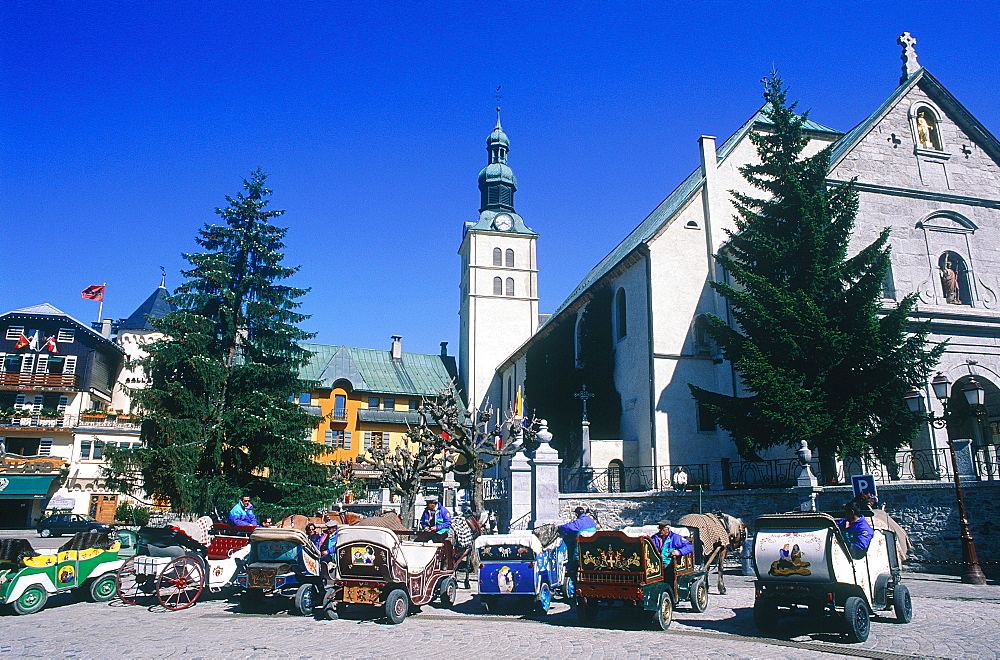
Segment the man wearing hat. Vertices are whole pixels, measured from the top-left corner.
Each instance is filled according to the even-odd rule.
[[[584,532],[592,532],[597,531],[597,524],[586,508],[579,506],[573,510],[576,517],[572,522],[558,526],[558,529],[566,542],[570,560],[573,561],[577,559],[577,537]]]
[[[652,538],[653,544],[660,552],[665,564],[671,561],[673,557],[689,554],[693,551],[693,546],[691,542],[670,529],[672,523],[668,520],[662,520],[657,523],[658,527],[658,532]]]
[[[452,525],[452,518],[450,513],[446,508],[441,506],[436,496],[431,495],[425,498],[426,507],[420,519],[419,523],[421,531],[430,533],[434,535],[434,540],[439,541],[447,537],[449,531]]]
[[[329,521],[326,526],[326,532],[318,544],[321,556],[321,561],[329,562],[333,562],[335,558],[338,530],[338,523],[334,521]]]

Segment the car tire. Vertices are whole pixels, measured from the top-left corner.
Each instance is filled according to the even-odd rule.
[[[572,601],[576,594],[575,583],[572,577],[566,575],[561,588],[564,601]]]
[[[552,602],[552,593],[549,584],[546,582],[542,582],[539,589],[539,593],[535,602],[535,609],[538,614],[547,615]]]
[[[117,572],[108,572],[90,581],[87,593],[89,599],[93,602],[107,602],[113,599],[117,592]]]
[[[870,618],[867,606],[863,600],[859,597],[854,596],[847,599],[845,603],[844,612],[844,617],[847,628],[847,633],[850,640],[857,643],[865,642],[868,638],[870,633]]]
[[[307,616],[311,615],[315,606],[317,592],[316,587],[312,584],[306,583],[299,586],[294,595],[292,613],[303,616]]]
[[[403,589],[394,589],[387,595],[385,603],[385,610],[387,622],[393,625],[398,625],[404,621],[409,611],[409,599],[406,593]]]
[[[693,611],[697,613],[702,613],[707,609],[708,603],[708,596],[707,577],[701,577],[694,584],[689,587],[690,592],[689,596],[689,600]]]
[[[15,613],[19,615],[26,615],[36,613],[45,607],[48,597],[48,593],[43,585],[35,583],[28,586],[17,599],[12,604],[12,608]]]
[[[913,614],[911,597],[907,587],[901,584],[897,584],[894,591],[893,600],[893,608],[895,613],[896,619],[899,623],[907,623],[911,622]]]
[[[457,599],[457,583],[453,578],[447,577],[440,582],[439,590],[440,602],[443,607],[452,607],[455,603]]]
[[[39,536],[43,538],[47,538],[53,535],[51,530],[47,528],[44,528],[39,530]]]
[[[673,604],[672,598],[665,592],[661,594],[657,607],[653,617],[654,622],[659,629],[664,631],[668,630],[672,622]]]
[[[758,600],[754,603],[753,612],[754,622],[759,631],[766,634],[771,634],[776,630],[778,618],[778,609],[776,604],[763,600]]]

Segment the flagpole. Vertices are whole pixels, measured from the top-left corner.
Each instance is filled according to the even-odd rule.
[[[97,320],[99,324],[103,321],[103,311],[104,293],[106,290],[106,281],[102,286],[101,298],[99,302],[99,311]]]

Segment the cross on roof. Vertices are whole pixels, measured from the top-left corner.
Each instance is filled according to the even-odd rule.
[[[587,403],[589,399],[594,397],[597,395],[588,391],[584,383],[581,387],[581,391],[573,394],[573,396],[579,398],[582,402],[583,407],[582,420],[584,422],[588,422],[587,411]]]
[[[901,84],[910,75],[920,70],[920,66],[917,61],[917,55],[913,46],[918,42],[915,38],[911,36],[909,32],[905,32],[898,38],[897,43],[904,48],[901,57],[904,63],[903,68],[903,74],[901,78]]]

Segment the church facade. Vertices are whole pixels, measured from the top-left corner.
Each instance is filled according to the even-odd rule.
[[[725,245],[725,229],[732,229],[734,210],[728,190],[756,193],[737,171],[740,166],[758,161],[750,133],[771,130],[762,108],[721,145],[707,135],[698,139],[700,165],[588,275],[556,311],[495,363],[489,400],[506,406],[510,391],[525,390],[527,411],[548,419],[565,462],[594,467],[647,468],[646,487],[662,487],[674,466],[686,465],[693,481],[721,483],[727,462],[739,460],[733,443],[695,403],[687,384],[727,394],[739,393],[739,375],[719,355],[702,326],[705,313],[727,317],[725,303],[708,285],[725,274],[717,271],[713,255]],[[971,439],[975,449],[994,452],[1000,436],[1000,356],[1000,251],[1000,142],[916,60],[912,37],[902,36],[904,70],[899,86],[862,122],[845,134],[808,119],[804,127],[812,141],[805,155],[833,145],[828,181],[836,184],[856,177],[860,200],[852,246],[855,250],[871,242],[885,226],[891,228],[892,269],[883,291],[887,308],[912,291],[920,295],[916,321],[931,321],[930,341],[950,342],[938,368],[950,379],[956,395],[972,376],[986,391],[986,415],[940,430],[928,426],[911,444],[913,449],[941,450],[949,437]],[[463,309],[462,375],[467,374],[466,352],[475,350],[478,322]],[[590,402],[590,443],[584,447],[579,391],[583,385],[596,395]],[[465,263],[470,227],[463,248],[463,306],[469,297],[465,284],[472,267]],[[476,231],[490,232],[491,209],[486,203]],[[489,332],[503,333],[503,319],[493,316]],[[940,409],[928,386],[924,394],[929,407]],[[788,452],[772,451],[765,458],[790,456]],[[922,477],[911,465],[909,476]],[[482,398],[483,387],[470,390]]]

